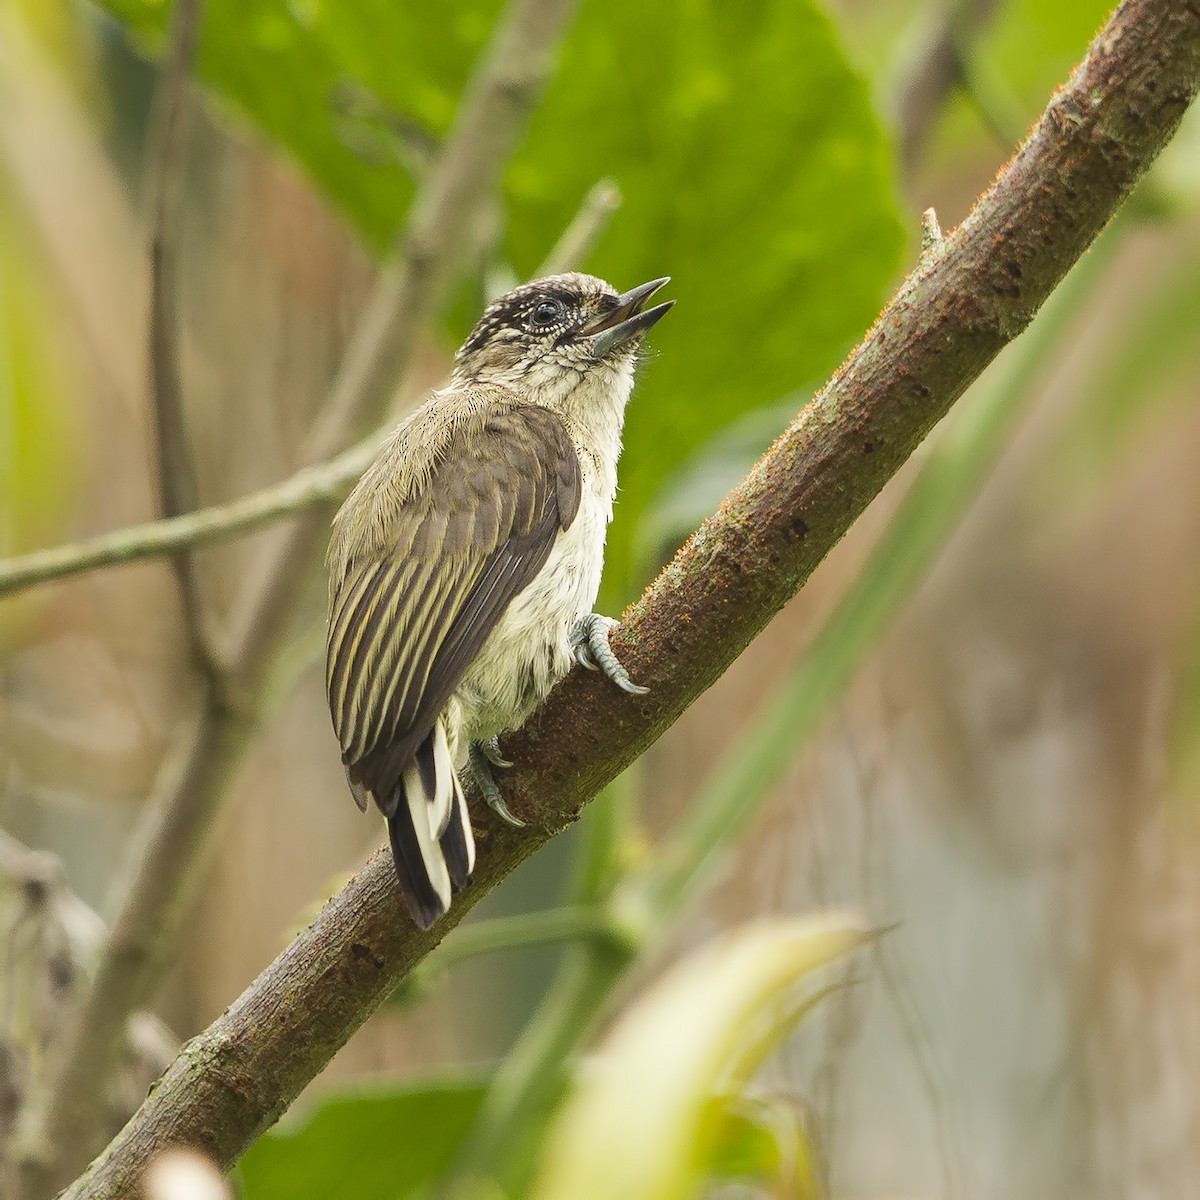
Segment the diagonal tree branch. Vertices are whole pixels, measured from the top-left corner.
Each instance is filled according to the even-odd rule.
[[[494,1075],[456,1163],[454,1182],[466,1197],[484,1176],[513,1191],[523,1165],[527,1130],[541,1127],[565,1080],[563,1066],[586,1040],[624,976],[672,935],[673,917],[705,886],[720,855],[749,826],[789,765],[797,759],[886,627],[921,580],[1005,448],[1040,368],[1109,266],[1122,239],[1115,232],[1124,210],[1058,287],[1024,338],[971,388],[970,409],[936,440],[853,580],[747,728],[689,798],[685,814],[646,860],[626,870],[610,891],[581,908],[609,935],[582,940],[565,956],[543,1000]],[[480,943],[490,950],[505,918],[462,924],[400,985],[402,996],[417,982],[417,992],[446,956],[451,962]],[[620,913],[637,913],[636,927],[620,922]],[[613,937],[614,924],[628,936]],[[458,1197],[454,1184],[445,1193]]]
[[[251,592],[247,615],[222,689],[207,688],[195,728],[176,761],[169,764],[148,811],[113,925],[93,982],[62,1038],[60,1066],[42,1103],[24,1121],[22,1194],[33,1200],[64,1184],[94,1150],[96,1080],[107,1077],[127,1015],[146,1002],[170,957],[189,906],[223,798],[250,741],[257,710],[328,521],[322,512],[297,521],[284,535]],[[460,270],[475,220],[492,195],[553,64],[555,50],[577,0],[510,0],[466,91],[454,129],[415,200],[398,266],[387,271],[343,365],[310,448],[317,461],[339,451],[362,429],[378,423],[408,359],[421,323],[435,312]]]
[[[1125,0],[1091,45],[1088,55],[963,224],[926,253],[858,348],[627,615],[617,641],[636,678],[652,685],[648,695],[634,700],[583,672],[574,672],[527,728],[504,747],[518,765],[505,775],[507,801],[530,825],[517,831],[480,816],[480,864],[475,883],[434,931],[418,932],[402,913],[387,854],[378,853],[215,1023],[187,1046],[125,1130],[65,1194],[68,1200],[110,1200],[133,1195],[141,1169],[155,1149],[173,1140],[204,1147],[228,1165],[274,1121],[399,981],[491,886],[577,816],[583,804],[653,742],[721,673],[786,602],[972,380],[1027,324],[1071,265],[1080,257],[1169,138],[1200,86],[1200,7],[1164,0]]]

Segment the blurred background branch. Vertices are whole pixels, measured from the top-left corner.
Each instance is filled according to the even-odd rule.
[[[1120,7],[1075,75],[1053,99],[1031,136],[963,223],[915,271],[850,358],[626,617],[620,636],[630,666],[653,686],[648,698],[618,707],[596,683],[575,672],[529,729],[505,747],[519,764],[505,782],[511,805],[537,821],[518,835],[483,818],[485,852],[476,884],[449,917],[452,922],[575,814],[592,793],[640,752],[716,677],[788,598],[939,417],[1005,344],[1017,335],[1110,217],[1177,126],[1200,81],[1200,16],[1148,1]],[[174,1136],[201,1137],[228,1163],[268,1124],[434,942],[399,921],[386,856],[376,856],[236,1003],[176,1062],[136,1117],[68,1195],[124,1195],[143,1148],[169,1127]],[[586,721],[593,741],[581,750],[576,733]],[[728,791],[721,791],[720,822],[729,820]]]
[[[589,191],[576,215],[532,275],[533,278],[575,270],[589,258],[604,230],[621,203],[621,192],[613,181],[605,179],[596,183]]]
[[[180,205],[185,169],[190,74],[198,43],[203,9],[203,0],[180,0],[173,10],[171,32],[155,103],[150,160],[149,207],[150,322],[148,334],[151,405],[154,416],[158,491],[162,516],[169,519],[193,512],[199,505],[196,471],[190,440],[181,374],[177,311]],[[210,629],[202,585],[190,547],[183,547],[171,556],[183,614],[182,624],[202,689],[219,694],[225,686],[223,668]]]
[[[922,12],[913,50],[905,55],[898,71],[899,83],[890,102],[891,114],[899,129],[898,150],[905,174],[911,173],[936,121],[943,115],[946,99],[956,89],[969,87],[969,62],[971,41],[988,22],[998,6],[998,0],[951,0],[939,8]],[[1010,138],[1003,137],[1000,144],[1009,144]]]

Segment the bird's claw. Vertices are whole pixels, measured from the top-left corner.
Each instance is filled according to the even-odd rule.
[[[491,774],[490,764],[494,763],[498,766],[511,764],[503,761],[497,762],[488,751],[493,750],[499,756],[499,751],[494,739],[490,739],[486,742],[477,742],[470,745],[468,753],[468,762],[475,781],[489,807],[494,811],[506,822],[515,827],[524,827],[526,823],[510,811]]]
[[[610,634],[620,624],[615,619],[593,613],[581,619],[572,635],[572,643],[576,659],[580,665],[590,670],[599,670],[612,682],[629,694],[644,695],[650,689],[633,683],[626,668],[621,664],[610,645]]]
[[[501,768],[508,768],[513,766],[513,762],[505,758],[500,748],[498,735],[493,735],[492,737],[479,741],[478,744],[481,751],[491,765]]]

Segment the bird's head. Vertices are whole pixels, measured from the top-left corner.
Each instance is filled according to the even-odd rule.
[[[665,276],[620,294],[604,280],[578,272],[539,278],[493,300],[455,357],[454,384],[488,383],[559,394],[585,380],[609,374],[627,378],[645,333],[672,307],[674,300],[646,308],[648,299],[670,280]]]

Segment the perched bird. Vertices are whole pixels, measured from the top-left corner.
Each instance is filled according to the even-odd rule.
[[[396,871],[410,914],[425,929],[448,910],[452,893],[466,886],[474,866],[474,839],[458,772],[469,768],[492,807],[514,824],[489,769],[506,766],[496,738],[523,721],[576,661],[603,672],[626,691],[640,692],[608,645],[615,621],[591,612],[599,588],[607,524],[611,521],[624,416],[641,339],[674,303],[645,304],[669,279],[657,279],[621,294],[599,278],[572,272],[520,286],[491,303],[455,357],[450,383],[401,423],[336,515],[329,551],[330,597],[326,683],[331,712],[352,794],[362,811],[372,799],[387,819]]]

